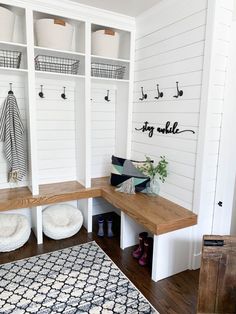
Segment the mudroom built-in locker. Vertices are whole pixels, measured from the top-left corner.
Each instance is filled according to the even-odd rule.
[[[11,42],[1,41],[3,59],[18,58],[20,66],[13,68],[6,64],[1,68],[2,78],[2,87],[1,92],[3,101],[11,88],[17,98],[25,129],[25,146],[29,167],[27,177],[21,182],[16,184],[8,182],[6,160],[2,153],[1,160],[1,188],[27,186],[35,196],[39,193],[40,185],[76,181],[86,187],[91,186],[91,178],[95,178],[108,176],[110,172],[109,166],[112,154],[120,155],[125,157],[128,149],[128,140],[129,116],[132,93],[132,75],[130,71],[133,63],[134,27],[133,21],[127,21],[126,29],[118,28],[122,24],[117,21],[110,24],[98,24],[95,19],[93,23],[69,10],[67,15],[61,15],[60,8],[51,9],[40,7],[17,7],[8,3],[1,5],[15,14],[15,20],[14,25],[8,25],[13,27],[13,36]],[[108,28],[119,35],[120,43],[116,58],[95,55],[91,49],[92,33],[100,29]],[[57,23],[68,23],[73,31],[64,35],[59,44],[57,39],[53,42],[52,33],[45,39],[43,33],[49,25],[41,25],[40,21],[53,21]],[[93,206],[90,200],[90,204],[84,204],[85,208]],[[49,49],[47,46],[47,41],[51,41]],[[91,228],[91,214],[88,222]],[[65,36],[71,36],[71,43],[67,43],[70,39]]]
[[[232,100],[229,95],[229,64],[233,63],[231,23],[234,8],[232,0],[190,0],[153,0],[148,3],[132,1],[128,3],[111,1],[63,0],[59,1],[1,0],[0,7],[0,198],[0,224],[7,233],[0,232],[0,264],[44,253],[49,253],[89,242],[95,240],[144,295],[162,313],[192,313],[196,310],[198,278],[202,252],[202,236],[208,233],[230,234],[231,219],[220,219],[220,210],[227,204],[227,217],[233,216],[233,188],[227,190],[228,170],[224,166],[229,158],[229,147],[224,151],[231,107],[227,105]],[[82,246],[88,255],[96,249],[92,243],[90,249]],[[20,230],[22,239],[16,236]],[[190,293],[187,282],[191,282]]]

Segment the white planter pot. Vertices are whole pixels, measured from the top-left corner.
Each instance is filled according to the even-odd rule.
[[[92,54],[107,57],[114,58],[118,58],[119,56],[119,37],[120,39],[119,33],[115,32],[113,33],[115,34],[110,33],[105,30],[99,30],[92,33]]]
[[[15,14],[6,8],[0,7],[0,41],[2,41],[11,42],[12,40],[13,35],[15,18]]]
[[[36,30],[37,42],[38,46],[54,49],[56,49],[70,51],[72,48],[73,26],[66,22],[61,24],[60,23],[61,20],[53,19],[40,19],[36,21],[35,26]]]

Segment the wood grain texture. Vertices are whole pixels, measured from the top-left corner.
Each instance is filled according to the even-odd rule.
[[[159,196],[148,196],[147,194],[139,193],[132,195],[115,192],[115,187],[110,186],[107,178],[100,178],[98,183],[96,179],[92,181],[92,186],[96,186],[99,183],[102,188],[102,197],[106,199],[111,204],[125,212],[126,214],[145,227],[154,234],[158,235],[183,228],[185,228],[197,224],[197,216],[190,211],[166,199]]]
[[[12,189],[7,189],[0,191],[0,211],[21,208],[32,207],[80,199],[89,198],[102,197],[117,208],[119,208],[136,221],[147,228],[148,230],[157,235],[184,228],[195,225],[197,222],[197,216],[188,210],[159,196],[151,196],[141,193],[131,195],[115,192],[115,188],[109,185],[109,180],[106,176],[105,178],[92,179],[92,188],[84,188],[82,185],[75,181],[52,184],[41,185],[39,191],[39,195],[33,197],[27,188]]]
[[[204,240],[224,240],[224,246],[204,246],[204,242],[203,244],[202,259],[199,284],[198,307],[198,313],[236,313],[236,236],[204,236]]]

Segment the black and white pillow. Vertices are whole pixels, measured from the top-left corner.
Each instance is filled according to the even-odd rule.
[[[145,190],[148,185],[149,187],[150,178],[138,169],[142,166],[146,164],[146,161],[138,161],[130,160],[118,157],[117,157],[113,155],[112,158],[112,165],[110,183],[114,186],[118,186],[130,179],[133,178],[133,183],[135,187],[135,191],[138,192]]]

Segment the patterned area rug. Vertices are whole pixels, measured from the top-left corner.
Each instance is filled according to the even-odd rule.
[[[97,314],[128,313],[132,314],[145,313],[158,313],[135,287],[95,242],[84,244],[61,250],[6,264],[0,265],[0,313],[8,314],[12,313],[16,314],[31,313],[43,314],[54,313],[72,314],[76,313],[83,314]]]

